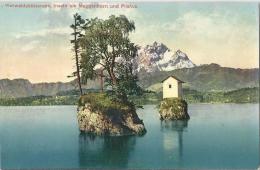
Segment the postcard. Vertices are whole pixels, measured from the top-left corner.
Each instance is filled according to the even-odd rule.
[[[13,1],[0,1],[0,8],[0,138],[0,169],[257,169],[259,165],[259,7],[258,2],[233,2],[156,1]]]

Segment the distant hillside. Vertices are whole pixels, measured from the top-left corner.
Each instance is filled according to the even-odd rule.
[[[224,92],[200,92],[196,90],[184,89],[183,92],[183,98],[189,103],[259,103],[259,87],[256,87],[252,88],[244,88],[232,91]],[[135,102],[135,103],[139,105],[150,104],[159,104],[163,97],[162,92],[156,93],[152,92],[154,93],[145,93],[144,95],[140,96],[135,96],[131,97],[131,100]]]
[[[62,90],[70,90],[74,88],[73,84],[71,83],[63,83],[59,82],[55,83],[42,83],[32,84],[29,80],[23,79],[17,79],[11,80],[7,79],[4,79],[0,80],[0,96],[1,98],[6,97],[25,97],[29,96],[48,95],[53,95],[57,93],[58,91]]]
[[[201,92],[194,90],[184,89],[184,99],[189,103],[259,103],[259,87],[253,88],[245,88],[227,92]],[[29,106],[34,105],[32,106],[41,105],[77,105],[79,96],[74,90],[68,93],[58,96],[37,96],[31,97],[13,98],[7,99],[9,98],[0,98],[0,106]],[[162,92],[158,93],[150,92],[152,93],[145,93],[141,96],[130,96],[130,100],[134,102],[138,106],[148,104],[153,104],[158,105],[162,99]]]
[[[222,67],[216,64],[210,64],[208,65],[203,65],[191,68],[187,68],[179,69],[167,72],[162,71],[160,72],[146,73],[148,72],[140,72],[139,75],[140,82],[143,87],[155,91],[160,91],[161,87],[160,82],[165,78],[170,75],[174,75],[187,83],[184,83],[184,87],[200,91],[227,91],[234,90],[242,88],[251,87],[259,87],[259,68],[251,69],[238,69],[232,68]]]
[[[17,79],[11,80],[7,79],[3,79],[1,80],[0,81],[0,98],[13,98],[35,96],[42,96],[40,95],[47,96],[53,96],[60,92],[69,91],[77,89],[77,85],[74,81],[65,83],[60,82],[52,83],[38,83],[34,84],[29,81],[30,80],[22,79]],[[89,81],[87,86],[82,86],[85,88],[96,88],[98,87],[97,82],[93,81]]]
[[[171,71],[157,71],[152,73],[150,72],[139,72],[139,77],[140,83],[143,88],[158,92],[161,91],[161,86],[160,82],[166,77],[170,75],[174,75],[186,82],[183,87],[203,92],[208,91],[227,91],[250,87],[259,87],[259,74],[258,76],[259,69],[236,69],[232,68],[222,67],[216,64],[210,64],[208,65],[203,65],[191,68],[187,68],[179,69]],[[65,92],[77,89],[75,82],[61,83],[63,82],[51,83],[40,83],[34,84],[25,79],[16,79],[12,80],[6,79],[2,79],[0,82],[0,98],[11,98],[24,97],[44,95],[45,96],[54,96],[60,93],[67,93]],[[92,90],[99,89],[99,80],[95,81],[89,81],[87,86],[83,86],[83,88]]]
[[[244,88],[236,90],[225,92],[201,92],[194,90],[184,89],[184,99],[189,103],[258,103],[259,101],[259,87],[256,87],[252,88]]]

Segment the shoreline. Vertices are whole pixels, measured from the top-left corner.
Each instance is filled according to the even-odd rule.
[[[0,105],[0,107],[51,107],[49,106],[54,107],[65,107],[65,106],[67,107],[72,106],[77,107],[77,105],[70,104],[72,105]],[[219,105],[223,104],[221,105],[230,104],[238,105],[253,104],[259,104],[259,102],[257,103],[231,103],[233,102],[227,103],[219,103],[215,102],[217,103],[187,103],[190,105]],[[142,106],[157,106],[157,104],[145,104]]]

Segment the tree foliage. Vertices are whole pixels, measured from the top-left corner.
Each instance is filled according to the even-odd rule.
[[[135,30],[135,26],[134,22],[129,20],[123,15],[117,16],[111,15],[108,19],[104,20],[96,18],[88,20],[86,20],[86,24],[84,26],[84,35],[80,39],[80,45],[82,49],[81,58],[82,77],[85,79],[93,78],[95,75],[95,65],[101,65],[105,72],[105,78],[107,85],[111,86],[113,91],[116,95],[118,99],[125,101],[127,100],[127,95],[137,94],[141,94],[141,88],[137,84],[138,79],[136,75],[133,70],[133,65],[134,59],[137,54],[138,46],[131,42],[129,38],[129,34]]]

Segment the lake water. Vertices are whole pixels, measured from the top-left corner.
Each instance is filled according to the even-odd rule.
[[[197,169],[206,168],[237,168],[256,169],[259,163],[259,127],[258,104],[195,104],[189,106],[189,112],[191,119],[186,121],[160,122],[156,106],[148,105],[138,111],[139,116],[143,119],[148,132],[143,137],[93,137],[85,135],[79,133],[76,116],[76,106],[46,106],[24,107],[0,107],[0,118],[1,168],[121,168],[199,168]]]

